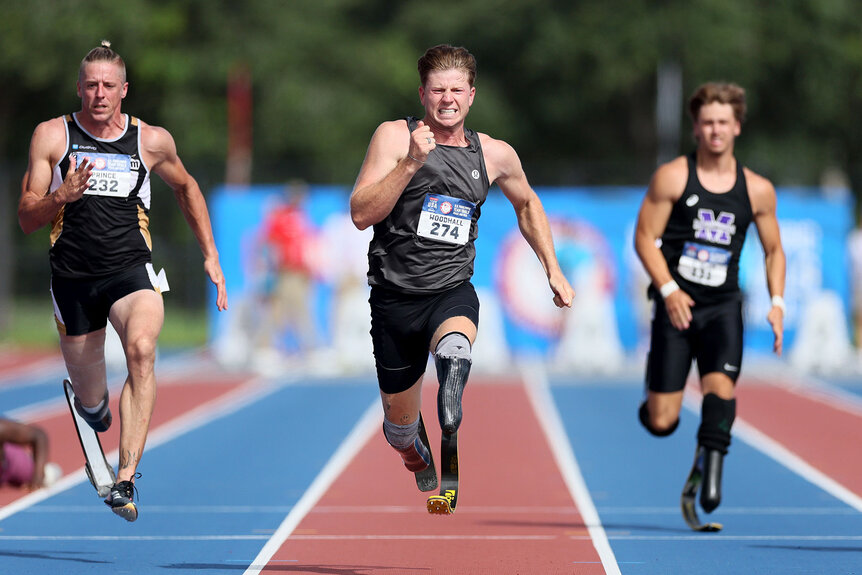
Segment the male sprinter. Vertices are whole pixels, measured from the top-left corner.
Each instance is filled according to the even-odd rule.
[[[95,431],[104,432],[111,425],[104,349],[107,320],[111,321],[121,341],[129,371],[120,398],[120,453],[117,480],[104,503],[124,519],[134,522],[138,513],[133,494],[137,467],[144,449],[157,391],[154,368],[157,340],[165,317],[161,292],[167,282],[153,271],[149,228],[150,172],[157,174],[170,186],[203,252],[205,273],[216,287],[218,310],[227,309],[227,295],[205,200],[195,179],[186,171],[169,132],[121,112],[121,104],[128,91],[125,63],[106,40],[87,54],[80,64],[77,91],[82,103],[80,111],[41,122],[34,131],[18,209],[19,223],[26,234],[50,224],[51,290],[63,357],[74,389],[76,411]]]
[[[720,503],[723,456],[728,452],[736,409],[734,393],[741,366],[743,344],[742,297],[738,284],[739,259],[749,223],[755,223],[764,252],[767,285],[773,300],[767,318],[774,332],[774,353],[781,355],[783,334],[785,262],[776,215],[776,193],[771,182],[739,164],[734,155],[734,143],[741,130],[746,110],[744,90],[735,84],[707,83],[697,89],[688,104],[697,144],[695,153],[677,158],[657,168],[639,212],[635,238],[636,250],[652,281],[648,294],[655,304],[646,373],[647,398],[639,410],[640,422],[655,436],[669,436],[678,426],[684,387],[693,359],[697,360],[703,396],[701,421],[692,482],[705,477],[699,500],[705,512],[712,512]],[[692,493],[684,494],[683,509],[692,528],[721,528],[717,524],[700,526],[694,514]],[[686,486],[696,492],[697,484]]]
[[[440,45],[428,49],[418,62],[420,85],[417,92],[425,114],[421,120],[411,117],[381,123],[372,137],[350,199],[352,221],[361,230],[373,225],[374,233],[368,251],[372,340],[385,417],[383,431],[388,442],[400,453],[406,467],[416,473],[420,490],[432,490],[437,482],[420,415],[421,384],[429,353],[433,353],[439,382],[438,417],[443,434],[441,495],[429,498],[428,511],[437,514],[453,513],[457,500],[457,432],[462,418],[461,399],[471,366],[471,348],[477,334],[479,302],[471,281],[480,211],[491,183],[496,183],[514,207],[521,232],[543,265],[556,306],[570,308],[575,294],[558,263],[546,214],[538,197],[529,184],[515,150],[504,142],[465,128],[464,123],[475,95],[476,60],[465,48]],[[430,470],[434,481],[421,476]]]

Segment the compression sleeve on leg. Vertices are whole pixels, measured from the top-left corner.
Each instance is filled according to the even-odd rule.
[[[725,455],[731,442],[731,428],[735,419],[736,409],[736,399],[725,400],[714,394],[710,393],[703,396],[701,423],[698,432],[698,443],[708,449],[714,449]]]

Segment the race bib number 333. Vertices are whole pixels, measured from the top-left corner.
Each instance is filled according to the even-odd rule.
[[[439,194],[427,194],[424,200],[417,230],[418,235],[424,238],[460,245],[465,245],[469,239],[475,205],[467,200],[459,199]]]
[[[131,161],[130,156],[121,154],[89,153],[83,153],[79,152],[77,158],[78,165],[86,159],[94,165],[85,194],[118,197],[127,197],[130,193],[132,186]]]

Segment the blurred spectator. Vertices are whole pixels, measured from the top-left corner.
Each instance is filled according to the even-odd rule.
[[[283,199],[266,213],[260,229],[261,252],[268,269],[267,279],[262,285],[265,293],[261,294],[264,305],[260,312],[255,343],[258,350],[279,350],[286,346],[285,338],[289,338],[300,353],[308,352],[317,345],[317,335],[311,312],[313,275],[308,259],[314,243],[314,229],[304,210],[304,200],[307,194],[307,186],[303,183],[291,183],[286,186]]]

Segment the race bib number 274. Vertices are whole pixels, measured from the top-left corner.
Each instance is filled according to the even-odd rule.
[[[469,239],[475,205],[467,200],[459,199],[439,194],[428,194],[425,198],[421,212],[417,229],[418,235],[427,239],[460,245],[465,245]]]

